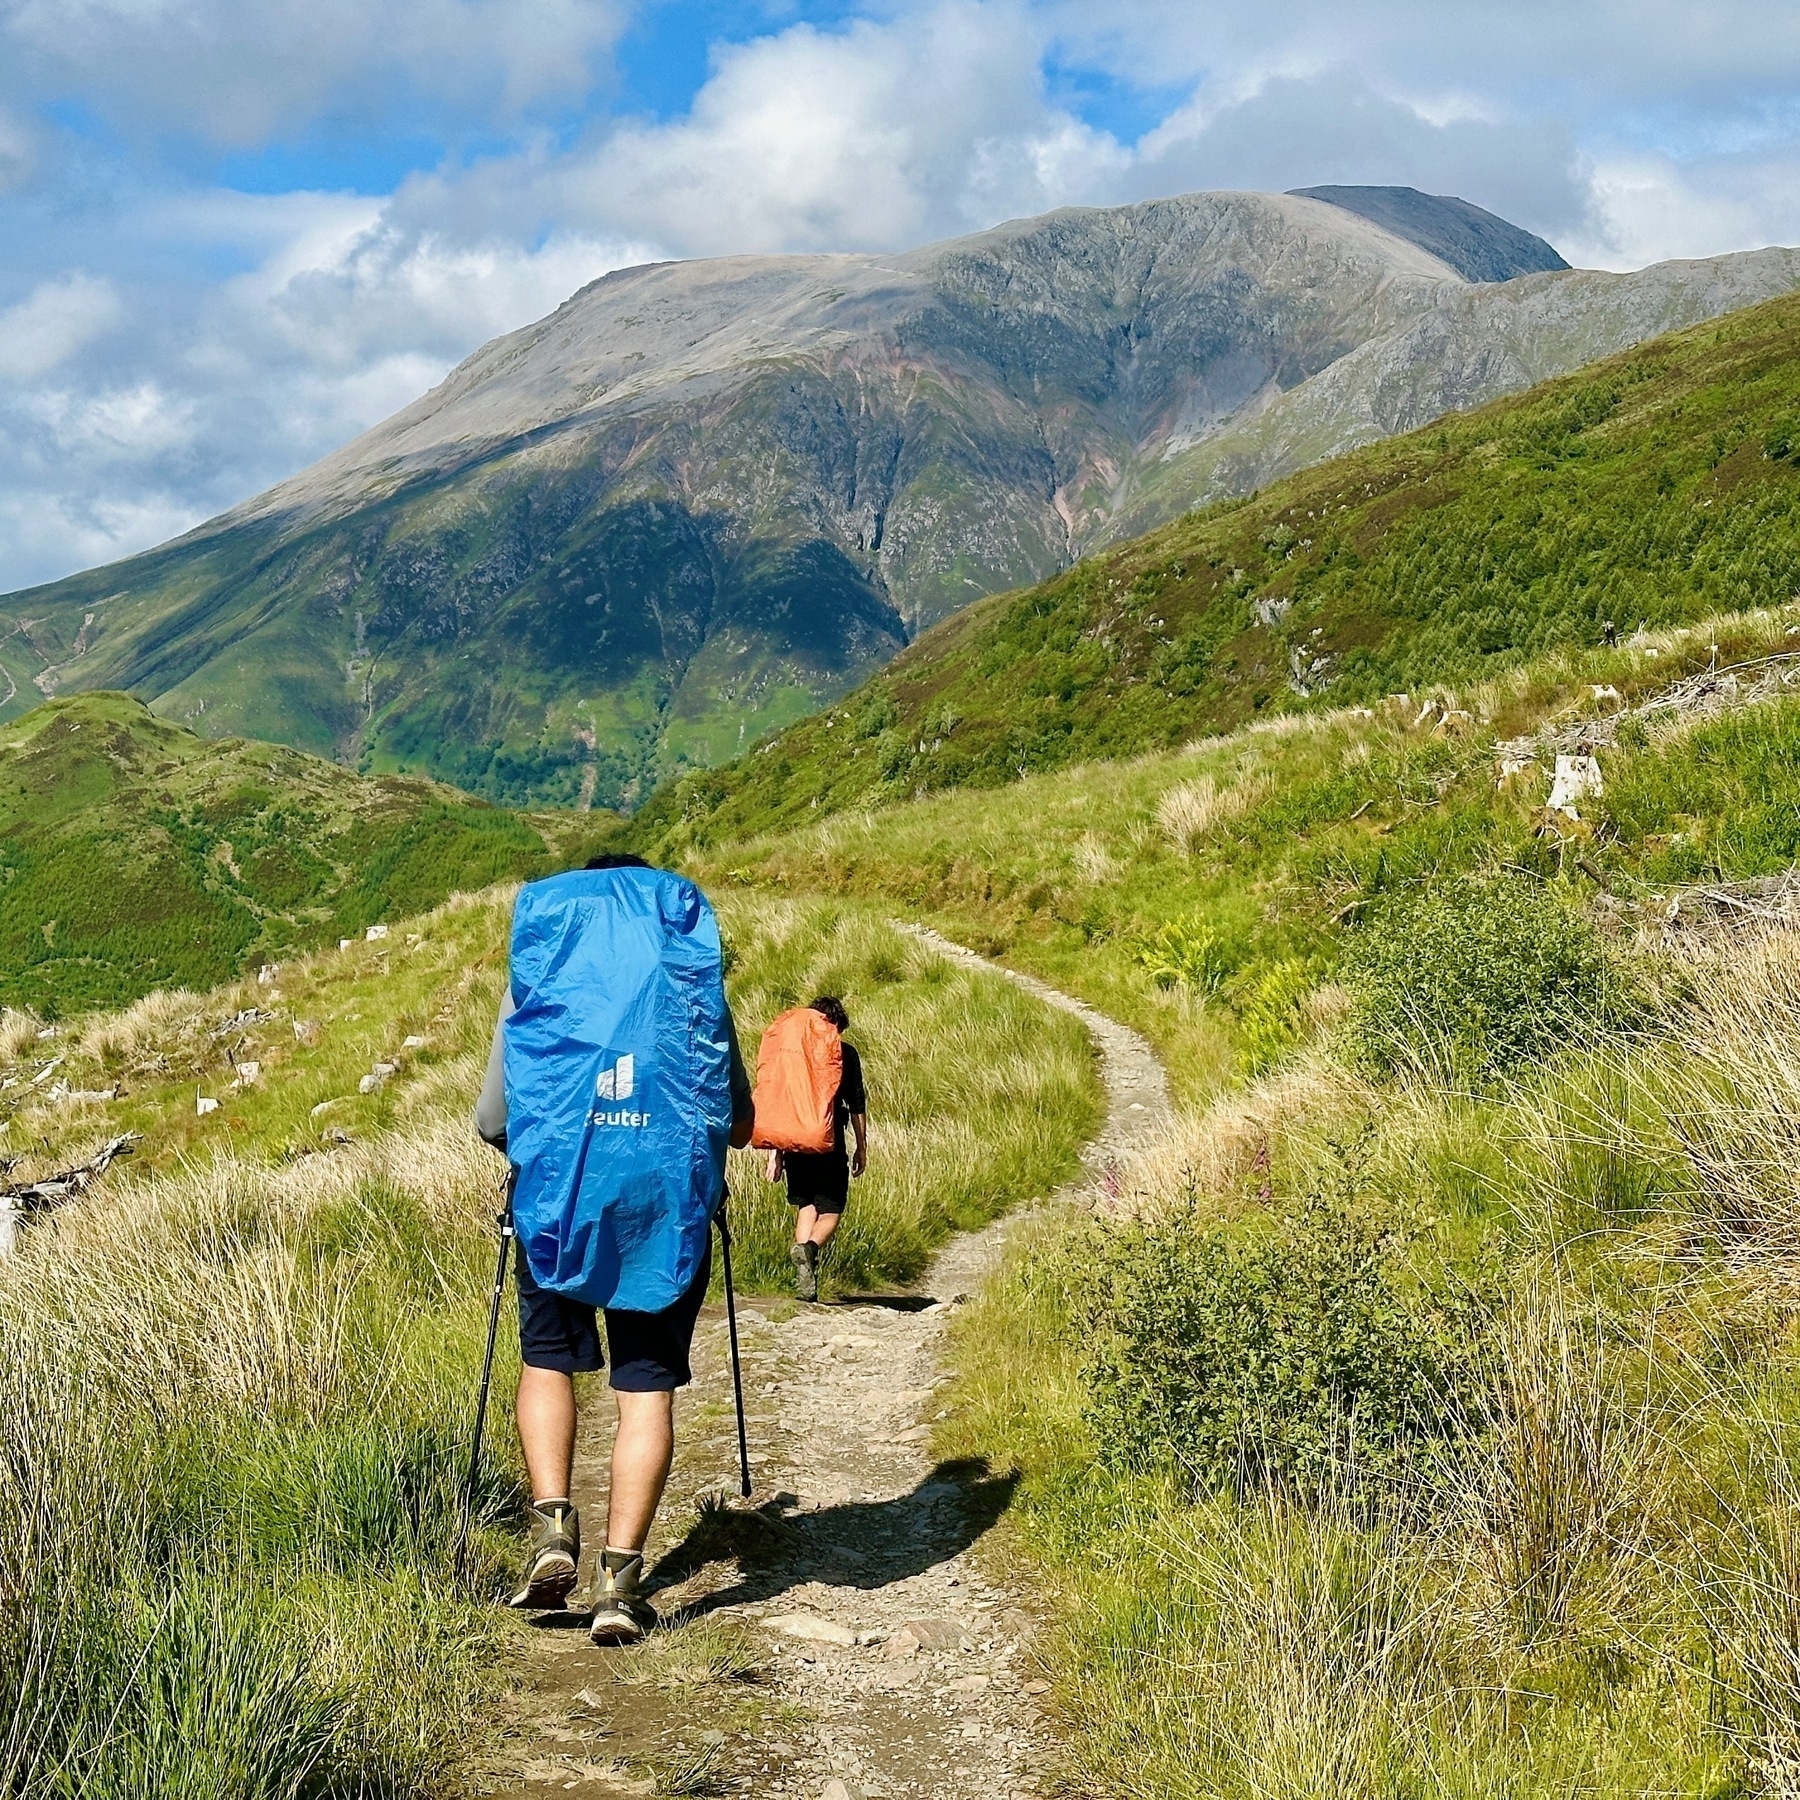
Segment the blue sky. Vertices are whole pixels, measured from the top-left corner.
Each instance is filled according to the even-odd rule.
[[[1187,189],[1394,181],[1464,195],[1551,237],[1573,261],[1615,267],[1800,240],[1800,0],[1370,0],[1274,0],[1235,6],[1167,0],[306,0],[0,0],[0,592],[149,546],[256,492],[414,398],[481,341],[536,317],[606,269],[655,256],[907,246],[1068,203],[1110,204]]]

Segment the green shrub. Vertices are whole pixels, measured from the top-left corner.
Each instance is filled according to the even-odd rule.
[[[1477,1081],[1511,1065],[1545,1054],[1601,1019],[1611,1007],[1615,985],[1593,926],[1553,889],[1517,876],[1493,875],[1462,878],[1393,899],[1348,943],[1341,970],[1355,998],[1352,1031],[1354,1053],[1364,1066],[1378,1073],[1411,1072],[1449,1081]]]
[[[1109,1240],[1094,1287],[1086,1412],[1105,1461],[1117,1468],[1174,1473],[1197,1492],[1272,1482],[1306,1493],[1351,1488],[1398,1474],[1408,1463],[1427,1462],[1463,1436],[1479,1413],[1468,1353],[1478,1331],[1479,1307],[1468,1291],[1435,1293],[1408,1271],[1403,1240],[1346,1192],[1315,1195],[1292,1217],[1230,1225],[1204,1219],[1196,1203]]]
[[[898,722],[899,711],[890,692],[880,687],[871,690],[862,706],[851,718],[851,734],[858,741],[868,741],[879,737]]]
[[[1215,995],[1233,970],[1236,960],[1220,933],[1199,912],[1172,919],[1140,946],[1137,958],[1160,988],[1185,987],[1204,995]]]
[[[1268,1068],[1290,1049],[1300,1037],[1303,1001],[1319,979],[1320,967],[1314,958],[1288,957],[1247,970],[1233,996],[1240,1023],[1238,1062],[1241,1072],[1252,1076]]]

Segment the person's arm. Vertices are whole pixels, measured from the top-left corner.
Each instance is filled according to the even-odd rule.
[[[744,1148],[749,1144],[754,1126],[753,1090],[743,1063],[735,1022],[727,1004],[725,1018],[729,1051],[730,1079],[733,1119],[729,1142],[732,1148]]]
[[[855,1145],[850,1167],[853,1177],[859,1177],[866,1171],[868,1142],[866,1089],[860,1055],[851,1046],[845,1045],[844,1071],[839,1097],[847,1110]]]
[[[495,1149],[505,1153],[507,1146],[507,1103],[504,1072],[504,1021],[514,1010],[510,987],[503,994],[491,1044],[483,1085],[474,1107],[474,1121],[478,1134]]]

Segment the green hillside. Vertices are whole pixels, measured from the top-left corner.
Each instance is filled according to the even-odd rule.
[[[46,1013],[124,1002],[160,986],[211,987],[266,958],[413,914],[458,890],[542,872],[615,827],[612,815],[517,816],[420,779],[365,778],[301,752],[237,739],[207,740],[159,718],[129,696],[101,692],[53,702],[0,730],[0,1002]]]
[[[938,1449],[1020,1472],[1003,1568],[1036,1567],[1050,1623],[1035,1648],[1054,1685],[1062,1791],[1168,1800],[1257,1800],[1269,1794],[1719,1800],[1785,1792],[1800,1744],[1800,1688],[1791,1659],[1800,1366],[1793,1326],[1800,1062],[1800,938],[1790,900],[1800,849],[1800,605],[1791,601],[1616,646],[1558,650],[1434,706],[1345,707],[1249,724],[1202,743],[849,813],[691,852],[686,865],[707,885],[867,903],[931,923],[1144,1029],[1168,1063],[1181,1108],[1162,1147],[1112,1173],[1098,1216],[1046,1207],[955,1328],[958,1370]],[[1587,744],[1602,781],[1571,813],[1547,807],[1557,756]]]
[[[986,600],[919,639],[897,662],[829,713],[794,726],[723,770],[694,775],[651,801],[634,829],[642,841],[705,842],[950,786],[999,786],[1026,772],[1172,745],[1257,718],[1476,680],[1560,645],[1598,644],[1610,622],[1621,636],[1737,608],[1785,601],[1800,585],[1800,299],[1786,298],[1656,341],[1567,378],[1297,475],[1249,500],[1200,511],[1027,591]]]

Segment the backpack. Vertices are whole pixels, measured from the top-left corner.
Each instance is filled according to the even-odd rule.
[[[543,1288],[595,1305],[649,1313],[663,1310],[688,1291],[706,1251],[710,1222],[723,1196],[726,1148],[732,1124],[730,1022],[723,989],[721,945],[714,913],[694,883],[668,872],[639,867],[566,873],[522,886],[514,906],[510,959],[513,1010],[503,1025],[508,1153],[517,1170],[512,1217],[532,1274]]]
[[[759,1047],[754,1095],[755,1123],[751,1144],[756,1148],[818,1153],[831,1151],[835,1141],[835,1105],[842,1078],[842,1041],[837,1027],[812,1008],[796,1008],[780,1014],[765,1031]]]

